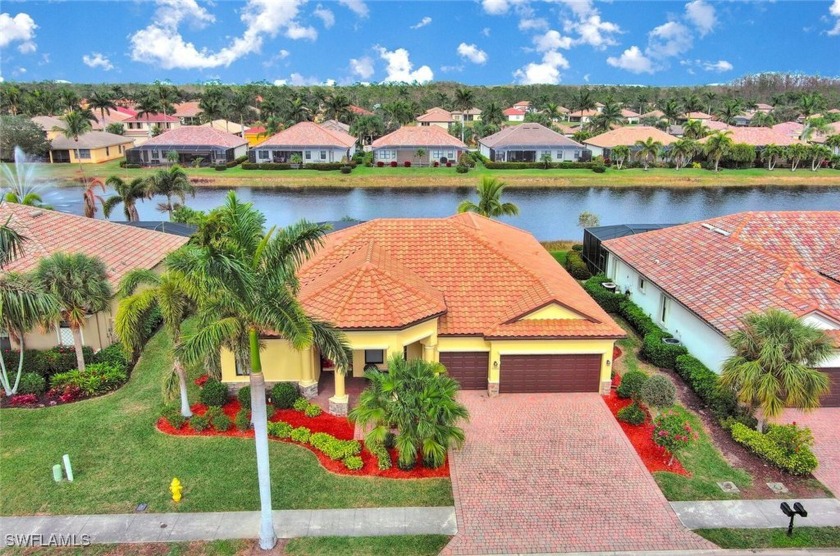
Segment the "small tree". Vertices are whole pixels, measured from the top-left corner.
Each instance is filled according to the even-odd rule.
[[[761,149],[759,155],[762,161],[766,161],[768,171],[772,171],[775,167],[779,160],[784,154],[784,149],[774,144],[770,144]]]
[[[792,172],[797,169],[802,161],[808,155],[808,149],[806,145],[802,144],[792,144],[785,149],[785,158],[787,158],[790,163]]]
[[[179,162],[180,157],[179,153],[175,150],[171,150],[167,152],[166,156],[167,160],[171,166],[172,165],[175,164]]]
[[[550,153],[548,152],[547,152],[542,154],[540,160],[543,164],[545,169],[549,169],[551,165],[552,161],[552,157]]]
[[[579,214],[578,221],[578,226],[581,228],[597,227],[600,223],[599,216],[596,214],[588,211],[584,211]]]
[[[733,146],[733,142],[730,131],[719,131],[707,137],[704,147],[704,152],[709,160],[714,160],[714,172],[718,171],[721,158],[729,154]]]
[[[654,419],[654,424],[653,439],[656,444],[664,448],[670,455],[668,466],[671,467],[676,456],[693,442],[697,438],[697,434],[693,431],[689,423],[681,415],[674,411],[670,410],[661,414]]]
[[[415,152],[415,157],[418,161],[418,165],[422,164],[422,160],[426,153],[425,149],[421,148],[418,148]]]
[[[674,404],[676,397],[676,389],[673,383],[666,377],[662,375],[655,375],[646,380],[641,389],[641,399],[649,408],[657,411]]]
[[[650,137],[644,141],[640,140],[636,141],[635,145],[636,151],[636,156],[642,161],[645,171],[647,171],[650,164],[654,162],[663,145],[661,142]]]
[[[125,131],[124,124],[120,123],[111,123],[106,126],[105,132],[113,134],[118,135],[124,135]]]
[[[625,162],[627,161],[630,155],[630,150],[628,146],[624,145],[619,145],[611,149],[611,158],[616,164],[617,169],[620,170]]]

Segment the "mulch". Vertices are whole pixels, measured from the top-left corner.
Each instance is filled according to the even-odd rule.
[[[346,468],[341,460],[332,460],[311,445],[295,442],[290,439],[281,439],[269,437],[270,440],[285,442],[303,447],[311,451],[318,459],[322,467],[335,474],[358,476],[366,476],[399,479],[446,478],[450,476],[448,457],[443,466],[433,469],[423,467],[419,457],[417,465],[410,471],[401,470],[396,465],[398,455],[395,449],[389,450],[393,466],[387,470],[379,470],[377,458],[364,447],[360,455],[364,465],[361,470],[353,471]],[[316,417],[308,417],[301,412],[291,409],[283,409],[276,412],[268,419],[273,422],[284,421],[295,427],[307,427],[313,432],[324,432],[342,440],[353,440],[354,426],[347,418],[334,416],[325,412]],[[172,427],[163,417],[157,421],[157,427],[161,432],[174,436],[199,436],[210,437],[219,436],[243,438],[254,438],[254,430],[241,431],[232,426],[228,431],[221,432],[210,428],[196,432],[188,423],[179,429]],[[241,407],[238,400],[234,400],[222,407],[224,413],[233,419]],[[191,407],[194,414],[202,415],[208,410],[206,405],[196,404]]]

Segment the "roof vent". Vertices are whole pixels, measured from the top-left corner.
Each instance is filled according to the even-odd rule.
[[[39,209],[40,210],[34,210],[29,213],[30,217],[32,218],[36,218],[42,216],[44,213],[44,211]]]
[[[730,236],[730,232],[727,231],[708,223],[701,224],[702,227],[721,235],[726,237]]]

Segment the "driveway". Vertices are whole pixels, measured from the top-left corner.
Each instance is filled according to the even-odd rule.
[[[483,554],[553,552],[682,550],[716,548],[683,527],[598,394],[506,394],[490,400],[484,393],[464,391],[459,396],[469,409],[472,421],[465,427],[466,443],[462,450],[452,452],[451,471],[459,531],[442,554]]]
[[[793,409],[785,409],[781,421],[786,423],[795,422],[799,425],[804,425],[810,428],[813,434],[814,442],[813,450],[818,460],[819,464],[813,475],[833,492],[834,496],[840,496],[840,428],[838,424],[840,420],[840,407],[835,408],[822,408],[806,413]]]

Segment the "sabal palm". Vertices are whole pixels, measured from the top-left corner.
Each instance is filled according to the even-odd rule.
[[[465,200],[460,203],[458,207],[458,213],[469,212],[474,212],[486,217],[493,218],[504,216],[515,216],[519,214],[519,209],[515,204],[507,202],[502,202],[501,198],[506,184],[497,178],[483,175],[477,189],[479,199],[477,204],[469,200]]]
[[[70,327],[73,337],[78,369],[83,371],[85,367],[82,345],[81,330],[84,326],[88,315],[97,313],[107,308],[113,295],[112,290],[107,278],[107,269],[101,259],[80,253],[63,253],[59,252],[40,260],[35,273],[38,280],[46,291],[55,297],[59,305],[60,318]]]
[[[762,314],[752,313],[742,318],[740,328],[730,336],[729,342],[735,353],[724,362],[720,380],[722,385],[735,391],[740,401],[760,411],[759,422],[762,427],[765,420],[775,418],[787,407],[809,410],[819,406],[819,398],[829,390],[828,376],[814,368],[829,357],[833,350],[832,340],[821,330],[804,323],[788,312],[777,309],[771,309]]]
[[[171,221],[172,213],[175,207],[172,202],[173,197],[180,199],[182,205],[184,203],[187,194],[194,195],[195,190],[184,170],[178,165],[174,165],[166,169],[159,170],[154,174],[148,178],[149,193],[153,195],[163,195],[166,199],[166,203],[160,204],[158,208],[162,212],[167,212]]]
[[[651,163],[655,160],[663,145],[662,142],[655,140],[651,137],[649,137],[645,140],[637,140],[634,146],[636,150],[636,155],[639,160],[641,160],[644,166],[644,170],[647,171]]]
[[[105,124],[105,113],[110,114],[110,110],[116,110],[117,106],[110,94],[104,93],[96,90],[88,99],[88,105],[91,110],[98,111],[101,117],[100,122],[104,130]]]
[[[768,171],[772,171],[780,158],[784,157],[784,148],[774,144],[770,144],[760,150],[759,155],[761,160],[767,162],[767,167]]]
[[[705,125],[702,120],[689,119],[683,126],[684,136],[689,139],[698,140],[704,137],[709,133],[709,129]]]
[[[669,148],[669,155],[675,163],[677,171],[688,164],[697,152],[697,145],[695,141],[686,138],[682,138],[672,144]]]
[[[106,218],[109,218],[111,213],[116,206],[122,203],[126,220],[133,223],[140,220],[136,205],[137,201],[141,201],[149,196],[149,185],[147,179],[138,177],[128,182],[115,175],[107,179],[106,184],[114,188],[115,195],[108,197],[103,204],[103,211]]]
[[[719,168],[719,163],[722,157],[726,156],[731,151],[733,144],[730,131],[718,131],[707,137],[706,142],[703,148],[705,154],[710,160],[714,160],[715,164],[714,169],[716,173]]]

